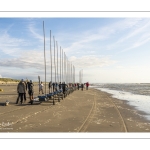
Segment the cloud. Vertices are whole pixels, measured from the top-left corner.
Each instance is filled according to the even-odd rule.
[[[24,69],[31,69],[29,68],[35,69],[44,70],[45,66],[44,59],[44,55],[43,50],[39,51],[40,50],[31,50],[29,51],[25,51],[21,52],[19,56],[15,58],[1,58],[0,61],[0,66],[7,67],[12,67]],[[51,67],[51,63],[50,54],[49,50],[46,50],[46,67],[49,68]],[[54,56],[52,56],[52,64],[54,69]],[[55,63],[57,62],[57,58],[55,53]],[[58,55],[59,59],[58,57],[59,64],[58,65],[60,64],[60,55]]]
[[[140,46],[150,41],[150,37],[148,37],[148,38],[141,41],[134,42],[131,46],[121,51],[122,52],[128,51],[135,48]]]
[[[135,19],[134,17],[133,19],[126,19],[122,23],[120,22],[120,27],[119,28],[120,28],[120,31],[118,31],[118,34],[119,36],[115,36],[117,37],[115,42],[113,41],[113,43],[106,46],[106,48],[107,50],[116,50],[117,49],[118,52],[117,53],[120,53],[131,50],[133,49],[141,46],[141,45],[143,45],[149,41],[149,38],[150,38],[149,29],[150,28],[150,22],[149,19]],[[126,30],[126,27],[130,28],[128,30]],[[129,24],[128,26],[127,24]],[[120,27],[122,27],[122,29]]]
[[[75,67],[80,68],[91,68],[95,67],[93,68],[98,67],[109,66],[114,64],[118,62],[114,60],[112,60],[108,57],[99,58],[99,57],[94,56],[90,55],[92,56],[83,56],[79,58],[78,58],[74,56],[69,59],[69,61],[71,61],[74,65],[75,63]]]
[[[15,56],[19,54],[21,51],[23,46],[27,46],[28,44],[27,40],[25,40],[21,38],[17,38],[13,37],[10,35],[8,33],[9,30],[7,29],[3,30],[2,29],[0,36],[0,51],[4,53],[5,54],[7,54],[11,56]]]
[[[39,34],[38,33],[36,28],[35,27],[35,23],[31,22],[30,23],[28,26],[28,28],[32,36],[37,39],[41,42],[43,42],[43,40],[44,38],[42,37],[45,37]]]
[[[44,64],[43,53],[39,53],[38,51],[38,53],[35,51],[32,51],[28,52],[24,52],[22,56],[21,54],[21,56],[17,58],[1,59],[0,61],[0,65],[4,67],[13,67],[25,69],[25,68],[29,68],[42,69],[44,68]]]
[[[93,48],[95,44],[97,41],[97,45],[95,46],[101,46],[103,41],[105,42],[109,40],[109,45],[105,45],[104,48],[104,49],[109,50],[113,50],[117,47],[122,47],[121,43],[124,43],[130,39],[133,38],[142,33],[148,29],[150,24],[149,21],[150,20],[144,19],[146,20],[139,18],[129,18],[127,19],[120,19],[119,21],[115,22],[112,23],[105,26],[101,26],[98,28],[93,28],[87,31],[88,30],[79,33],[75,33],[71,35],[72,42],[64,48],[65,52],[69,52],[67,53],[74,52],[79,52],[84,50],[89,51],[91,51],[91,44]],[[115,43],[114,41],[115,39]],[[99,45],[98,43],[99,41]]]
[[[139,26],[141,22],[145,23],[145,21],[141,18],[124,18],[126,19],[121,19],[121,20],[114,23],[110,25],[111,27],[115,29],[115,31],[117,31],[120,30],[118,31],[129,29],[134,28]]]
[[[40,43],[44,43],[44,36],[43,29],[42,25],[40,31],[36,26],[36,22],[33,22],[33,21],[29,23],[28,27],[27,27],[29,31],[31,36],[35,39],[37,39]],[[45,32],[44,30],[45,34],[45,39],[46,45],[48,42],[48,46],[50,42],[50,37],[48,37],[46,35],[46,29],[44,26],[44,28]],[[51,35],[52,45],[53,43],[53,36]],[[50,32],[49,35],[50,36]]]

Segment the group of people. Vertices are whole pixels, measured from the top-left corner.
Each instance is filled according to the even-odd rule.
[[[27,90],[29,95],[30,100],[29,103],[33,104],[33,99],[34,89],[34,85],[32,80],[28,81],[28,80],[26,81],[22,79],[21,80],[18,84],[17,89],[18,95],[16,103],[17,105],[20,98],[21,105],[23,103],[23,99],[25,103],[26,101],[26,96]],[[49,90],[49,94],[51,92],[59,91],[58,90],[62,89],[63,93],[65,93],[66,89],[66,88],[71,87],[72,87],[79,90],[80,87],[82,91],[84,87],[84,85],[86,85],[86,90],[88,90],[89,84],[88,82],[83,84],[82,82],[81,86],[79,83],[73,83],[75,84],[71,83],[67,84],[64,82],[60,83],[62,82],[56,83],[58,82],[53,82],[52,84],[51,80],[48,85]],[[43,89],[44,86],[42,82],[40,82],[39,87],[39,95],[41,91],[43,95],[44,94]]]
[[[67,87],[74,87],[76,89],[77,87],[78,91],[80,87],[82,91],[84,87],[84,85],[86,85],[86,90],[88,90],[89,84],[89,82],[83,83],[85,84],[82,83],[83,84],[75,83],[74,84],[72,83],[67,84],[69,85],[65,84],[65,82],[61,83],[60,81],[59,84],[57,82],[53,83],[55,82],[52,83],[50,80],[48,87],[49,89],[49,93],[51,88],[52,90],[52,92],[57,91],[61,89],[64,91],[66,88]]]
[[[33,89],[34,85],[32,80],[28,81],[24,81],[22,78],[21,80],[18,84],[17,89],[18,95],[16,103],[17,105],[20,98],[21,105],[23,103],[23,99],[25,103],[26,99],[26,93],[28,89],[28,93],[30,98],[30,103],[32,104],[33,102],[33,98],[34,88]]]
[[[80,87],[83,92],[84,86],[86,86],[86,90],[88,90],[89,84],[89,82],[83,83],[85,84],[81,83],[81,86],[78,82],[77,84],[78,91]]]
[[[66,90],[66,88],[69,86],[64,82],[60,83],[62,82],[56,83],[58,82],[53,82],[53,84],[50,80],[48,87],[49,89],[49,93],[50,91],[53,92],[63,89],[62,90],[64,94]]]

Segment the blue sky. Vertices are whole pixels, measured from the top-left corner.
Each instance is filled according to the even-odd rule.
[[[44,82],[44,63],[43,20],[45,25],[46,45],[47,81],[50,81],[50,47],[49,49],[50,42],[49,38],[50,34],[50,30],[58,43],[58,47],[61,47],[66,54],[69,60],[76,67],[76,82],[79,82],[79,70],[83,69],[83,82],[98,83],[131,83],[150,82],[150,66],[149,68],[150,60],[150,18],[141,18],[137,17],[129,18],[130,17],[123,18],[119,17],[101,18],[73,18],[69,17],[63,18],[14,18],[0,18],[0,76],[18,79],[27,78],[36,81],[39,74]],[[52,51],[53,49],[53,43],[52,45]]]

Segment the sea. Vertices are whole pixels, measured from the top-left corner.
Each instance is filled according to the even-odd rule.
[[[126,100],[129,105],[134,106],[137,110],[142,111],[143,111],[145,115],[143,117],[150,121],[150,83],[122,83],[110,84],[97,83],[90,85],[90,87],[106,92],[113,95],[111,96],[120,100]]]

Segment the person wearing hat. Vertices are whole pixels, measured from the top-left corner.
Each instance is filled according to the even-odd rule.
[[[17,105],[20,97],[20,99],[21,105],[23,103],[23,99],[24,95],[26,89],[25,84],[23,79],[22,78],[17,87],[18,97],[16,103]]]

